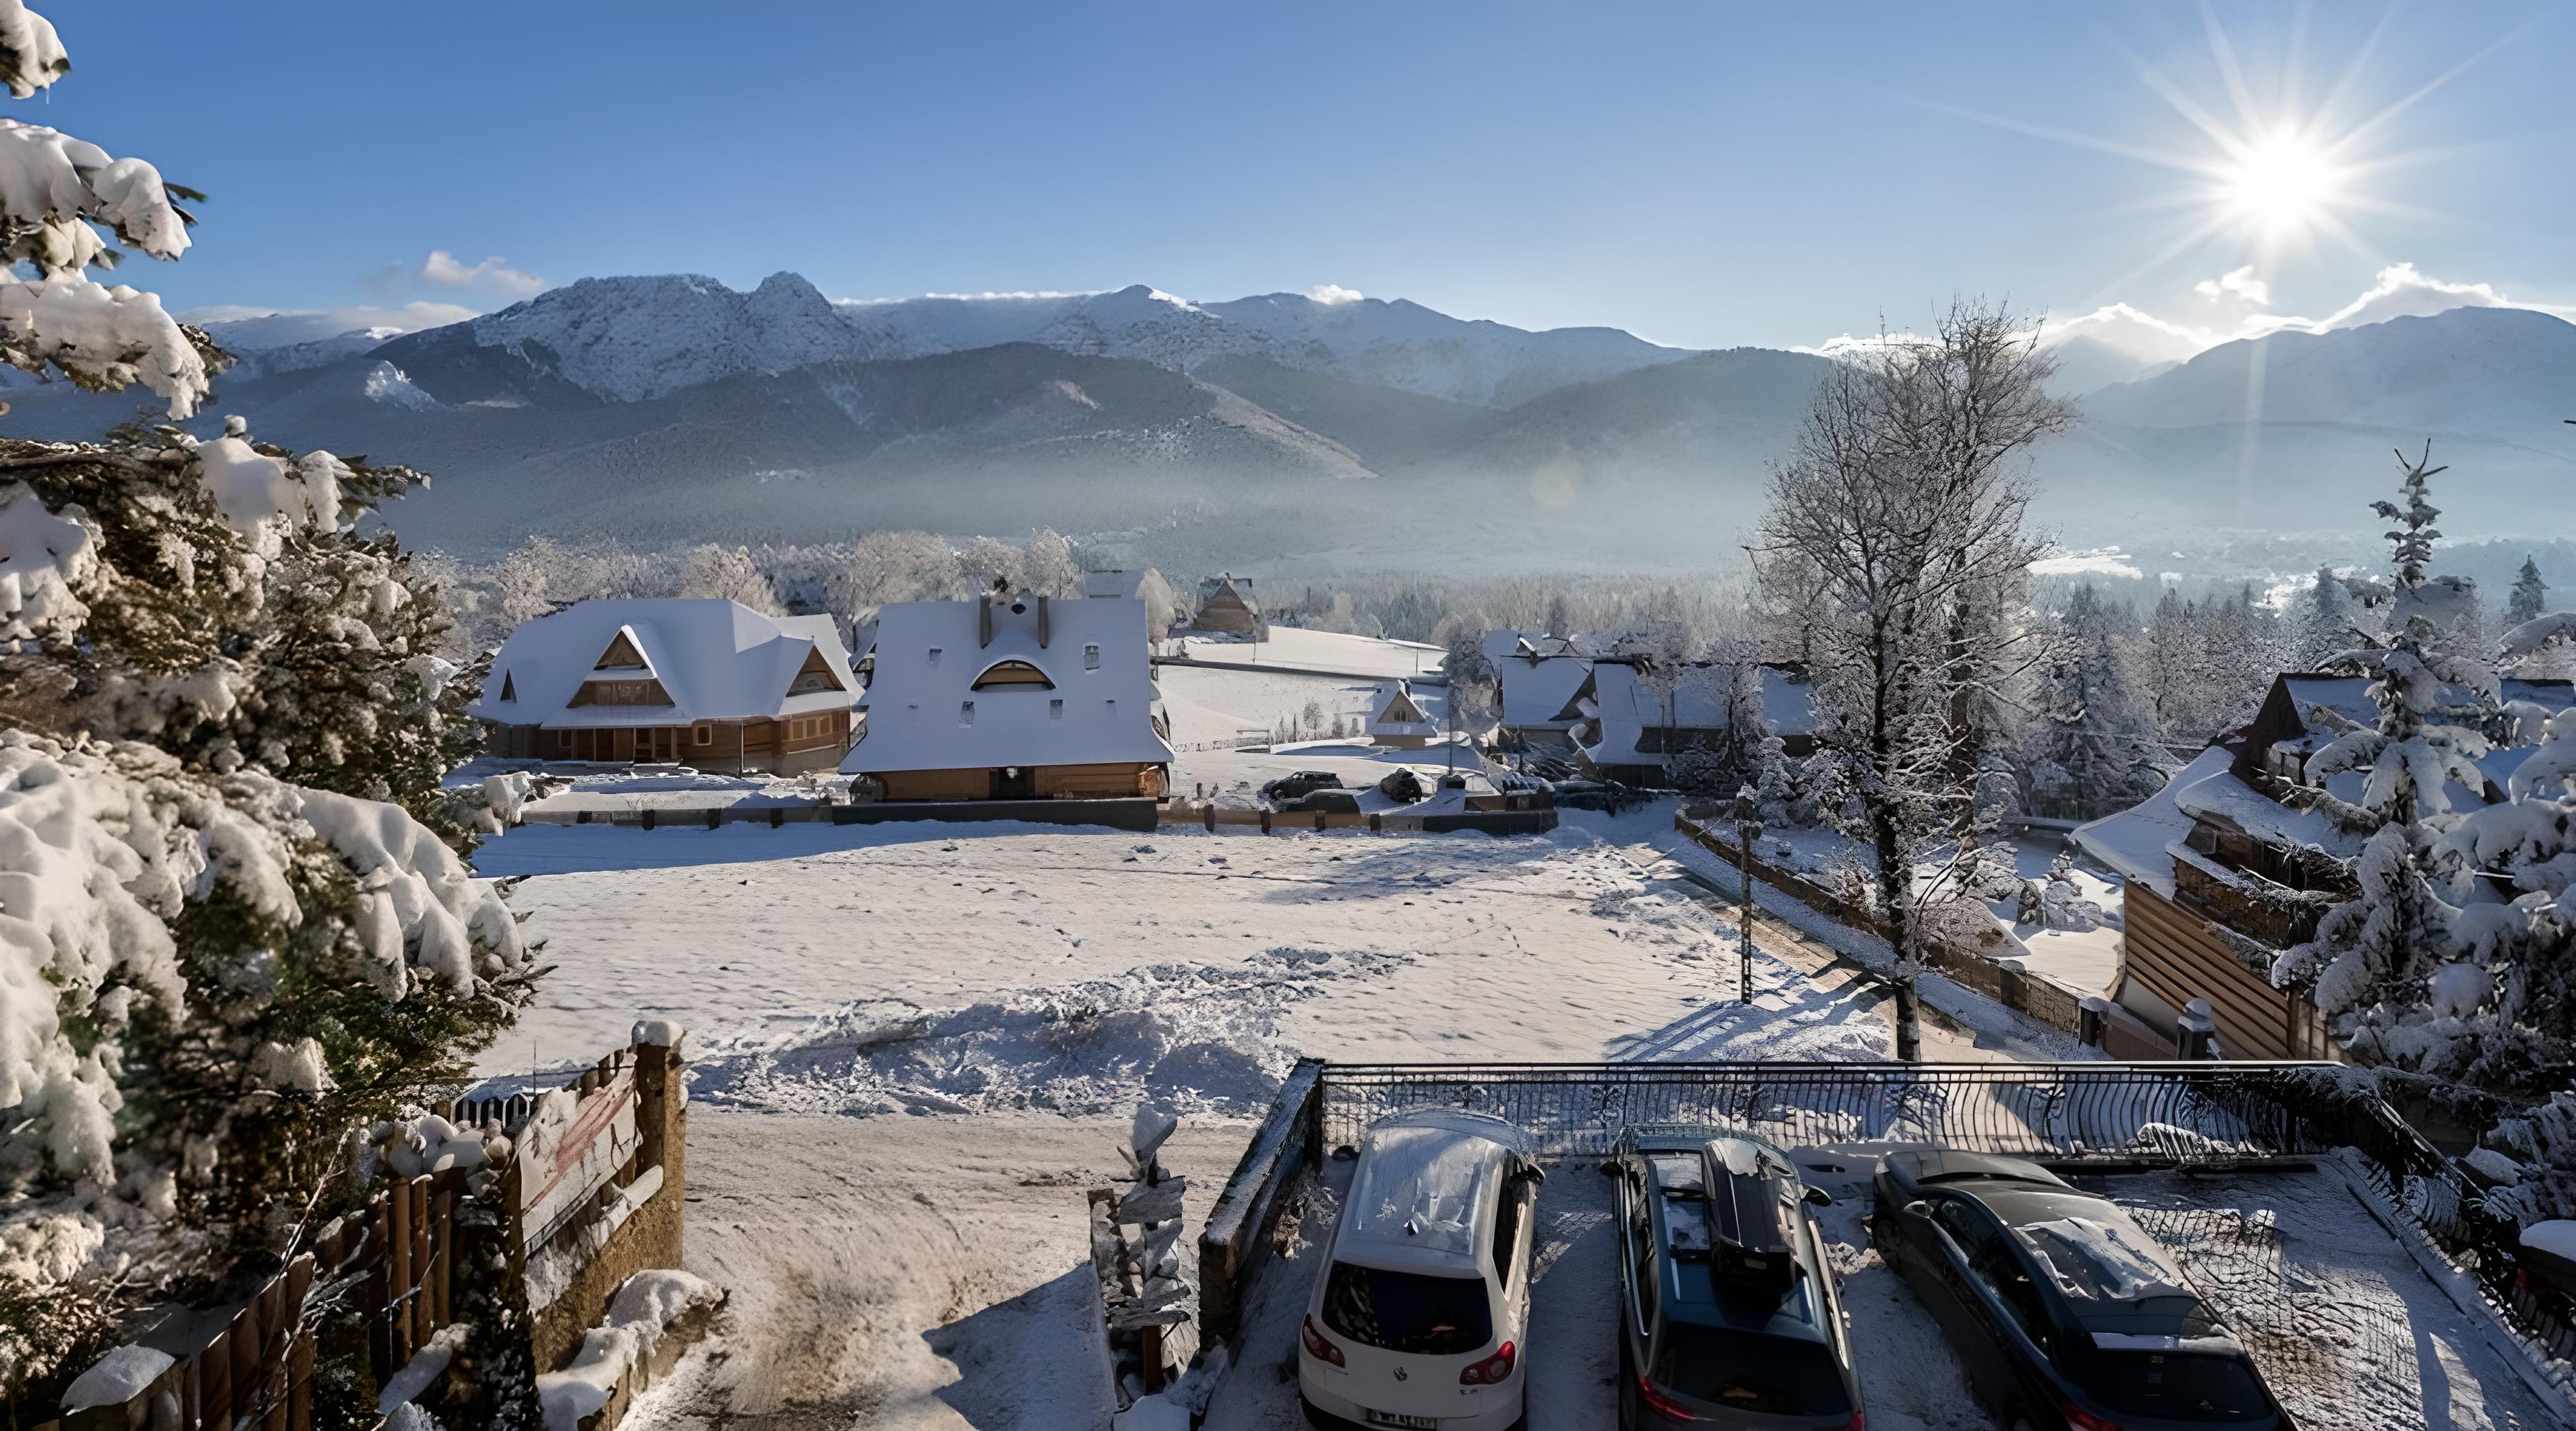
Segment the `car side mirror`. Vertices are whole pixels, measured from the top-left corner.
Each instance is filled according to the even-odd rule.
[[[1820,1207],[1831,1207],[1835,1200],[1826,1190],[1820,1187],[1810,1185],[1805,1187],[1802,1197],[1807,1204]]]
[[[1543,1184],[1547,1179],[1543,1168],[1535,1164],[1526,1164],[1514,1173],[1516,1179],[1536,1185]]]

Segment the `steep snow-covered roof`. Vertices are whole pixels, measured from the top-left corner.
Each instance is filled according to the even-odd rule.
[[[2071,833],[2073,840],[2088,854],[2117,873],[2169,897],[2173,896],[2172,860],[2167,847],[2186,838],[2194,821],[2176,802],[2181,791],[2211,777],[2225,774],[2235,759],[2227,749],[2214,746],[2203,751],[2154,795],[2128,810],[2083,824]]]
[[[1407,681],[1399,680],[1378,688],[1367,724],[1368,732],[1373,735],[1430,737],[1438,732],[1439,725],[1416,701]]]
[[[2178,778],[2173,784],[2175,804],[2183,814],[2196,818],[2207,818],[2232,825],[2269,845],[2279,847],[2312,847],[2342,858],[2359,854],[2362,838],[2336,825],[2320,812],[2291,809],[2239,780],[2231,766],[2185,786]]]
[[[849,709],[859,694],[848,656],[829,616],[768,617],[726,599],[666,598],[587,601],[523,623],[506,639],[469,715],[496,723],[561,729],[806,715]],[[669,698],[667,705],[572,704],[584,684],[593,679],[618,681],[655,680]],[[818,652],[840,687],[788,695],[801,669]],[[633,665],[622,650],[605,666],[622,635],[642,664]]]
[[[1568,713],[1592,668],[1590,663],[1569,653],[1535,660],[1516,658],[1491,663],[1500,683],[1502,724],[1516,726],[1540,725],[1575,719]]]
[[[1717,731],[1728,726],[1727,702],[1736,667],[1717,663],[1695,664],[1680,668],[1669,701],[1645,668],[1622,662],[1603,661],[1592,667],[1593,693],[1585,704],[1596,721],[1595,742],[1587,748],[1597,762],[1628,763],[1632,753],[1656,757],[1669,753],[1662,731]],[[1814,728],[1809,686],[1792,680],[1787,673],[1765,665],[1759,671],[1764,718],[1783,736],[1810,734]],[[1686,749],[1689,741],[1684,737],[1677,748]]]
[[[1173,751],[1153,725],[1159,695],[1151,676],[1141,600],[1105,599],[889,603],[879,614],[864,734],[841,764],[845,774],[1107,763],[1167,764]],[[990,610],[990,641],[979,626],[979,606]]]

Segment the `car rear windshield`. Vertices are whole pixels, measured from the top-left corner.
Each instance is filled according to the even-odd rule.
[[[1850,1397],[1830,1349],[1820,1344],[1687,1323],[1669,1323],[1651,1375],[1656,1384],[1689,1397],[1740,1412],[1787,1415],[1834,1415],[1852,1410]]]
[[[2270,1413],[2256,1377],[2241,1359],[2223,1355],[2109,1351],[2096,1356],[2091,1374],[2083,1379],[2085,1390],[2114,1411],[2204,1421],[2256,1420]]]
[[[1481,1349],[1493,1337],[1487,1289],[1482,1278],[1456,1278],[1378,1269],[1336,1262],[1328,1277],[1323,1312],[1327,1328],[1358,1343],[1400,1353],[1435,1355],[1461,1354]]]

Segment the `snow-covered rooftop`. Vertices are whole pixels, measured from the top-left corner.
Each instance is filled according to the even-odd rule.
[[[504,642],[469,716],[501,724],[570,729],[806,715],[848,709],[856,703],[858,687],[847,654],[829,616],[768,617],[727,599],[665,598],[586,601],[521,624]],[[668,698],[667,704],[572,704],[585,684],[593,680],[656,683]],[[832,679],[821,688],[790,695],[799,675],[818,652]]]
[[[2223,746],[2204,750],[2156,794],[2130,809],[2078,826],[2071,837],[2086,853],[2127,879],[2144,885],[2169,898],[2173,895],[2172,859],[2167,848],[2187,837],[2194,819],[2177,804],[2180,792],[2206,779],[2227,773],[2234,758]]]
[[[1579,716],[1573,705],[1593,667],[1588,661],[1571,654],[1546,655],[1534,660],[1509,654],[1500,662],[1488,657],[1500,685],[1502,723],[1508,726],[1569,724]]]
[[[1604,660],[1593,668],[1594,693],[1588,702],[1596,719],[1595,742],[1588,748],[1596,762],[1631,763],[1635,754],[1655,758],[1671,753],[1659,733],[1666,730],[1689,732],[1722,730],[1728,725],[1727,700],[1736,667],[1720,664],[1693,664],[1679,668],[1668,696],[1651,668]],[[1763,716],[1781,736],[1812,732],[1811,687],[1791,680],[1785,672],[1766,666],[1759,670]],[[1688,738],[1680,738],[1675,749],[1688,749]]]
[[[845,774],[1114,763],[1168,764],[1174,753],[1153,722],[1159,697],[1149,666],[1143,602],[1133,599],[895,602],[880,611],[864,734],[842,763]],[[990,610],[989,640],[979,623],[979,606]]]

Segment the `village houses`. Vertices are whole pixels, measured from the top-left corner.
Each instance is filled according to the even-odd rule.
[[[488,752],[504,758],[629,763],[678,763],[713,772],[793,774],[835,768],[850,743],[859,688],[847,653],[829,616],[770,617],[727,599],[664,598],[584,601],[521,624],[502,644],[469,715],[483,725]]]

